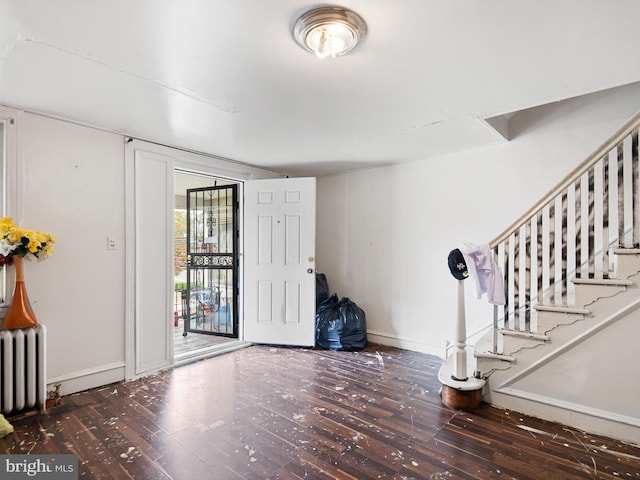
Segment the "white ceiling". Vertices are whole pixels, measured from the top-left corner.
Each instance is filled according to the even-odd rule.
[[[160,143],[203,152],[296,175],[320,175],[479,147],[501,141],[501,137],[482,119],[640,81],[640,1],[634,0],[351,0],[339,3],[358,12],[366,20],[369,32],[364,44],[347,56],[320,61],[294,43],[290,29],[296,17],[314,4],[299,0],[0,0],[0,103],[57,116]]]

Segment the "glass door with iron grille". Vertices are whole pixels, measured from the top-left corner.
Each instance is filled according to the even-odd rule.
[[[238,338],[238,264],[237,253],[238,249],[237,184],[215,187],[187,189],[187,237],[186,241],[187,269],[186,289],[182,291],[182,313],[184,321],[184,337],[190,332]]]

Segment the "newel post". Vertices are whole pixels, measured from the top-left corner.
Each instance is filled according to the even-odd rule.
[[[439,379],[442,384],[441,397],[443,404],[455,409],[469,412],[476,410],[482,399],[482,390],[486,382],[485,380],[468,375],[468,361],[466,347],[466,325],[464,287],[464,281],[469,275],[464,258],[460,250],[456,249],[449,252],[449,267],[453,276],[457,279],[457,304],[456,327],[456,337],[454,341],[454,351],[443,363],[438,374]]]

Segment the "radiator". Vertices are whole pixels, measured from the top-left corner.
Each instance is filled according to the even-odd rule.
[[[46,328],[43,324],[35,327],[9,330],[0,330],[0,409],[2,413],[12,413],[28,408],[39,407],[41,412],[45,412],[47,395],[46,390]]]

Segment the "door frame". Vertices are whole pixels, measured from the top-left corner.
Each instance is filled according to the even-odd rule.
[[[186,242],[186,254],[187,258],[186,271],[186,299],[187,313],[182,312],[184,320],[184,337],[190,332],[202,334],[223,336],[239,340],[240,328],[238,310],[239,304],[239,288],[237,288],[239,280],[239,241],[240,225],[239,220],[240,200],[238,196],[239,182],[230,182],[220,186],[216,185],[207,187],[186,188],[186,227],[187,231]],[[231,272],[232,286],[232,302],[230,307],[228,303],[224,304],[227,309],[231,308],[232,332],[219,332],[195,329],[191,328],[190,300],[192,292],[192,271],[207,271],[218,270],[218,281],[220,277],[220,271]],[[191,202],[193,193],[197,197],[199,192],[223,191],[231,192],[231,204],[228,203],[228,196],[225,197],[225,206],[231,206],[231,241],[224,244],[228,247],[231,242],[231,252],[218,250],[214,252],[191,251],[193,244],[191,235],[194,231]],[[222,298],[219,280],[217,285],[210,290],[214,293],[213,288],[218,288],[218,311],[217,315],[221,315],[222,300],[224,297],[228,301],[228,294]],[[216,261],[230,256],[232,261],[222,264]],[[215,182],[220,178],[216,177],[211,179]],[[216,217],[219,225],[221,219]],[[218,246],[222,242],[218,238]],[[229,284],[225,280],[225,286]],[[216,315],[214,306],[214,316]]]
[[[227,179],[238,183],[238,197],[240,201],[238,220],[240,226],[238,244],[239,271],[238,282],[243,285],[243,270],[244,234],[242,226],[244,221],[243,204],[244,182],[248,180],[286,177],[275,172],[239,163],[220,157],[195,153],[131,138],[125,138],[125,200],[126,208],[125,243],[126,247],[125,272],[125,378],[130,380],[148,375],[170,367],[174,365],[173,344],[173,334],[166,336],[165,357],[162,361],[146,364],[140,361],[141,352],[145,349],[140,316],[136,313],[140,311],[137,280],[142,267],[138,264],[140,257],[136,250],[136,209],[135,184],[143,179],[136,177],[135,160],[136,150],[167,157],[166,162],[167,174],[173,176],[177,170],[188,173]],[[158,318],[153,320],[155,328],[173,329],[173,309],[167,309],[166,318]],[[243,340],[243,292],[241,287],[238,299],[239,340]],[[171,212],[165,212],[169,222],[173,220],[174,193],[171,187],[164,204],[171,207]],[[167,228],[169,237],[173,236],[173,222]],[[167,259],[167,265],[173,266],[173,256]],[[166,241],[173,245],[173,238],[167,238]]]

